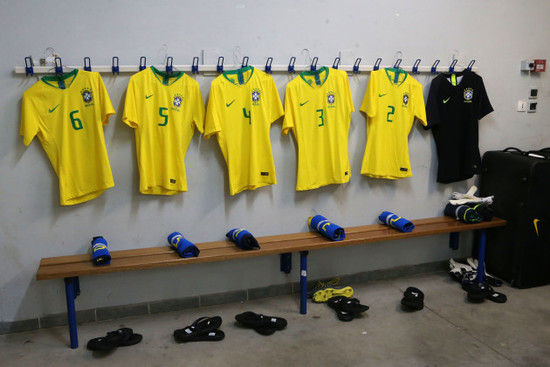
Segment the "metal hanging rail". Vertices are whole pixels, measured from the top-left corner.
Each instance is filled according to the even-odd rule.
[[[455,70],[457,59],[452,60],[451,65],[447,66],[439,66],[439,60],[437,60],[430,66],[420,66],[420,59],[417,59],[413,65],[407,66],[400,66],[401,59],[398,59],[393,66],[388,65],[380,66],[382,58],[378,58],[374,65],[360,65],[361,59],[357,59],[354,65],[339,65],[340,58],[336,58],[332,66],[334,68],[355,74],[366,73],[383,68],[392,67],[416,74],[421,73],[432,73],[461,71],[465,69],[477,72],[477,68],[472,66],[476,60],[472,60],[467,67],[459,67]],[[136,73],[146,68],[143,56],[140,60],[140,65],[118,65],[118,57],[113,57],[113,64],[92,66],[89,59],[85,57],[83,66],[65,66],[65,68],[72,69],[81,69],[95,71],[101,73],[111,73],[115,74],[124,73]],[[193,64],[189,65],[172,65],[172,58],[168,57],[166,65],[153,65],[160,70],[166,70],[167,72],[178,71],[189,72],[194,74],[205,73],[222,73],[224,70],[223,57],[219,57],[217,65],[198,65],[198,57],[193,58]],[[290,73],[306,71],[313,71],[317,69],[317,57],[315,57],[310,65],[294,65],[296,57],[292,57],[288,65],[272,65],[272,58],[268,59],[265,65],[254,65],[255,68],[271,73],[275,72],[279,73],[284,72]],[[60,58],[55,58],[55,66],[33,66],[30,57],[25,58],[26,66],[15,66],[15,74],[24,74],[28,75],[39,74],[57,74],[64,71]],[[242,65],[233,65],[225,66],[231,69],[236,69],[241,67],[248,66],[248,57],[244,57]]]

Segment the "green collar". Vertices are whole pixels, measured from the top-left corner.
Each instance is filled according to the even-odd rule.
[[[389,80],[392,84],[393,85],[398,85],[398,86],[404,83],[408,75],[408,73],[402,69],[390,68],[386,68],[384,69]],[[399,82],[400,76],[402,74],[404,75],[403,79]],[[394,77],[390,76],[390,73],[394,73]]]
[[[251,79],[255,69],[251,66],[247,66],[242,68],[234,70],[225,71],[222,75],[230,82],[235,85],[243,85],[245,84]],[[245,73],[249,72],[250,70],[250,74],[249,74],[247,79],[245,81]],[[235,74],[237,77],[237,79],[234,78]]]
[[[330,69],[328,67],[324,66],[319,69],[320,70],[312,71],[305,71],[300,74],[300,76],[306,83],[312,87],[319,86],[321,86],[328,80],[329,74]],[[326,76],[322,79],[320,78],[320,74],[326,72]],[[315,79],[315,83],[312,82],[314,81],[309,78],[310,77],[314,77]]]
[[[164,85],[168,86],[174,83],[178,80],[184,75],[183,71],[179,71],[171,73],[167,73],[159,70],[153,66],[150,66],[151,70],[156,78],[158,80]]]
[[[41,80],[48,85],[58,89],[66,89],[71,86],[75,79],[79,71],[78,69],[75,69],[70,72],[64,74],[60,76],[44,76]]]

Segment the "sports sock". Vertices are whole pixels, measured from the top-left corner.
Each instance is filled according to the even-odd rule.
[[[411,232],[415,227],[413,223],[408,220],[388,211],[384,211],[379,215],[379,219],[382,223],[392,227],[402,232]]]
[[[199,255],[200,251],[193,243],[184,238],[182,234],[178,232],[172,232],[168,237],[168,241],[173,249],[177,251],[181,257],[185,258],[192,257],[196,257]]]
[[[340,241],[345,239],[345,229],[329,221],[324,217],[320,215],[316,215],[308,218],[308,223],[311,228],[316,231],[328,238],[335,241]]]
[[[107,241],[101,236],[97,236],[92,239],[91,243],[93,258],[93,262],[97,265],[105,265],[110,264],[111,258],[110,254],[107,247]]]
[[[245,229],[238,229],[236,228],[229,231],[226,236],[240,248],[245,250],[260,249],[260,246],[255,238],[250,232]]]

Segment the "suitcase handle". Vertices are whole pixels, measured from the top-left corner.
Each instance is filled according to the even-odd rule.
[[[509,147],[505,149],[504,148],[503,152],[508,152],[513,151],[521,153],[522,155],[526,155],[528,153],[526,152],[525,152],[517,148],[513,147]]]

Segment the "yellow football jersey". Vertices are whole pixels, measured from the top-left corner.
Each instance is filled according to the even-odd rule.
[[[228,168],[230,194],[233,195],[247,189],[252,190],[267,185],[276,184],[276,177],[270,141],[270,127],[273,122],[283,115],[282,104],[275,84],[272,77],[264,72],[249,66],[237,70],[227,71],[212,81],[207,109],[204,134],[206,139],[215,134]]]
[[[181,72],[167,74],[158,70],[153,66],[133,75],[130,79],[127,91],[123,118],[123,122],[135,129],[136,148],[140,177],[140,193],[147,194],[173,195],[187,190],[186,173],[184,159],[196,127],[202,134],[203,130],[205,109],[198,82]]]
[[[285,98],[285,114],[282,133],[287,134],[291,129],[296,139],[298,148],[297,190],[308,190],[331,184],[344,183],[349,181],[351,175],[348,151],[348,137],[351,115],[354,110],[347,73],[343,71],[330,68],[323,67],[316,71],[302,73],[287,84]]]
[[[362,165],[361,174],[379,178],[396,179],[412,176],[409,156],[408,141],[408,136],[415,118],[426,126],[426,115],[422,88],[421,84],[404,71],[400,69],[387,68],[381,70],[373,71],[370,76],[366,92],[360,110],[367,114],[367,143]]]
[[[109,116],[115,113],[100,74],[76,69],[60,77],[46,76],[24,92],[23,96],[20,132],[24,140],[24,144],[28,146],[37,135],[59,179],[60,205],[72,205],[90,200],[100,195],[107,189],[114,186],[114,183],[105,144],[103,126],[108,124]]]

